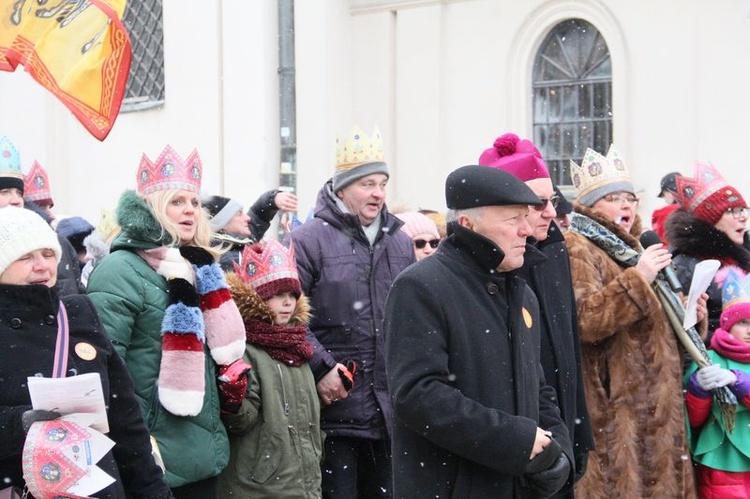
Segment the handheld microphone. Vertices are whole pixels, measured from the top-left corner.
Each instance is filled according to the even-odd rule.
[[[683,290],[679,280],[676,275],[673,265],[671,264],[664,268],[659,271],[659,272],[664,278],[674,293],[678,293],[683,292]],[[657,233],[652,230],[650,230],[643,233],[640,238],[641,245],[645,248],[655,244],[663,244]]]

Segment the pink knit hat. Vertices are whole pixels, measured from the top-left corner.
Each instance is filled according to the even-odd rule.
[[[523,139],[512,133],[506,133],[495,140],[492,148],[486,149],[479,158],[478,165],[487,166],[503,170],[513,175],[524,182],[540,178],[550,178],[549,172],[539,151],[531,141]]]
[[[432,235],[437,239],[441,239],[436,224],[427,216],[418,212],[405,212],[394,215],[404,222],[401,230],[408,235],[412,239],[416,236],[423,234],[428,234]]]

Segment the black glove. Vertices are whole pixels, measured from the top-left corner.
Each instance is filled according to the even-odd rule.
[[[570,474],[571,468],[571,464],[568,458],[565,454],[560,454],[555,463],[549,468],[543,471],[524,475],[526,487],[543,497],[547,497],[551,496],[560,490],[566,483]]]
[[[45,410],[28,410],[22,413],[21,420],[22,427],[24,434],[27,434],[33,423],[40,421],[45,421],[57,419],[62,415],[57,412]]]
[[[206,250],[202,248],[193,246],[181,246],[179,249],[182,256],[192,264],[201,267],[215,263],[215,258]]]
[[[526,474],[531,474],[541,472],[551,467],[562,453],[562,448],[553,437],[550,442],[543,450],[527,463],[524,472]]]
[[[577,482],[584,475],[587,468],[588,457],[589,455],[588,450],[575,455],[575,475],[574,482]]]
[[[346,367],[346,371],[339,367],[338,372],[345,389],[348,391],[352,390],[354,386],[354,377],[356,373],[357,365],[353,360],[347,360],[342,362]]]

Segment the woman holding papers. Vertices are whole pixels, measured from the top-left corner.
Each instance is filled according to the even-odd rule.
[[[690,288],[696,264],[707,259],[715,259],[721,261],[721,266],[708,289],[709,332],[715,331],[720,325],[720,316],[722,312],[722,284],[730,269],[742,277],[750,272],[750,242],[745,234],[748,217],[747,203],[737,189],[728,183],[711,164],[696,163],[694,177],[681,176],[676,178],[677,190],[675,196],[682,207],[671,214],[666,223],[666,231],[677,276],[686,294]],[[710,336],[705,343],[710,344]]]
[[[57,263],[60,259],[61,251],[56,234],[38,215],[26,209],[8,206],[0,211],[0,478],[0,487],[29,485],[24,477],[33,477],[43,472],[34,468],[34,448],[30,445],[24,450],[26,435],[34,422],[55,419],[61,415],[56,411],[33,410],[27,385],[27,377],[69,377],[97,372],[100,376],[109,429],[108,437],[116,443],[96,465],[115,480],[105,488],[90,495],[97,497],[124,498],[171,498],[171,492],[163,480],[162,472],[153,459],[148,434],[134,394],[132,381],[120,356],[115,352],[89,299],[84,295],[59,296],[57,285]],[[62,472],[54,476],[62,477],[59,493],[65,493],[71,484],[62,485],[68,475]],[[24,475],[22,462],[31,463]]]

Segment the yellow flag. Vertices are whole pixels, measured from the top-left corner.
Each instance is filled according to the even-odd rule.
[[[0,70],[13,72],[20,63],[38,83],[51,92],[71,111],[90,133],[100,140],[104,140],[110,131],[119,112],[129,72],[131,59],[131,43],[121,20],[127,0],[61,0],[54,2],[39,2],[35,0],[0,0]]]

